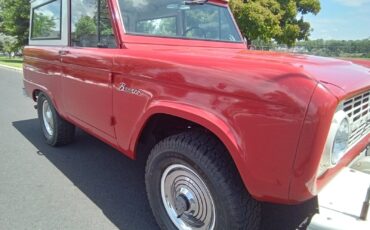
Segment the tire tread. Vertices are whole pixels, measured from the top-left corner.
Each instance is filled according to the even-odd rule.
[[[203,132],[191,131],[168,137],[157,144],[153,149],[148,159],[147,170],[148,171],[149,166],[156,157],[164,151],[173,150],[179,150],[186,149],[189,157],[195,162],[201,162],[201,165],[198,165],[202,171],[208,172],[209,175],[213,175],[212,181],[217,182],[217,189],[219,189],[223,195],[224,204],[232,219],[229,224],[228,229],[242,229],[255,230],[259,228],[260,218],[260,204],[251,197],[245,188],[242,182],[239,174],[227,150],[221,142],[215,136]],[[148,194],[149,200],[151,196]]]
[[[54,131],[54,135],[50,138],[46,137],[47,141],[48,144],[55,147],[62,146],[69,144],[74,141],[75,131],[75,126],[62,118],[58,113],[55,108],[51,100],[45,94],[41,93],[40,92],[37,102],[38,114],[42,128],[43,133],[44,132],[43,127],[44,125],[42,119],[42,105],[44,100],[48,100],[49,104],[51,107],[53,114],[55,124]]]

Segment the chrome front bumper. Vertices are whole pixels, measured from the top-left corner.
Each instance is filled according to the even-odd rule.
[[[361,157],[355,161],[348,167],[343,169],[320,193],[318,197],[319,205],[319,213],[314,216],[308,228],[310,230],[346,230],[350,229],[359,230],[370,230],[370,216],[369,214],[366,221],[360,220],[360,216],[363,204],[365,200],[368,189],[370,185],[370,155],[364,151]]]

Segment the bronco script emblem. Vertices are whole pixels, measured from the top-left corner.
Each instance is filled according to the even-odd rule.
[[[122,82],[117,88],[118,91],[127,93],[139,96],[143,94],[143,91],[139,89],[131,88],[130,88],[126,85],[127,84]]]

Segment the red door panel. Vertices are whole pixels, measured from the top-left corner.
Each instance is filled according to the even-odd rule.
[[[64,75],[62,81],[63,103],[69,116],[71,116],[79,121],[83,125],[87,125],[112,137],[116,136],[112,124],[112,94],[111,71],[113,60],[108,49],[90,48],[68,48],[62,55],[61,59],[64,66],[63,71]]]

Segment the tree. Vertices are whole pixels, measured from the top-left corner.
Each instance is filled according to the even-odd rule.
[[[50,36],[50,34],[54,32],[56,24],[54,19],[53,18],[53,17],[42,14],[37,14],[35,13],[33,17],[34,17],[33,22],[32,35],[36,37],[46,37]]]
[[[3,25],[2,27],[3,21],[2,14],[0,13],[0,31],[3,31]],[[0,6],[0,11],[2,10]]]
[[[248,44],[251,44],[252,40],[261,40],[267,42],[273,39],[280,44],[286,44],[290,46],[294,45],[297,40],[307,40],[310,34],[311,30],[310,24],[304,20],[304,15],[310,13],[317,14],[321,10],[320,1],[318,0],[230,0],[230,6],[242,33],[248,41]]]
[[[100,35],[105,36],[110,36],[114,34],[110,18],[110,14],[108,6],[107,0],[98,0],[100,1],[100,21],[96,18],[97,24],[99,28],[99,31]],[[95,12],[98,13],[99,13],[99,12]],[[98,15],[95,16],[97,17]]]
[[[298,42],[297,45],[301,47],[305,47],[308,52],[312,54],[323,56],[338,57],[370,57],[370,39],[342,41],[338,40],[324,40],[321,39],[317,40]]]
[[[97,33],[97,29],[95,21],[92,17],[86,16],[82,16],[76,24],[76,28],[75,35],[76,38],[79,38],[83,36],[87,36],[96,35]]]
[[[10,59],[12,55],[11,54],[16,52],[20,49],[19,48],[17,44],[17,40],[15,37],[6,35],[0,33],[0,45],[1,51],[2,51],[8,54],[8,55]]]
[[[0,0],[0,17],[2,21],[0,27],[1,31],[6,34],[12,36],[16,37],[18,49],[22,47],[28,43],[29,24],[30,6],[30,0]]]

